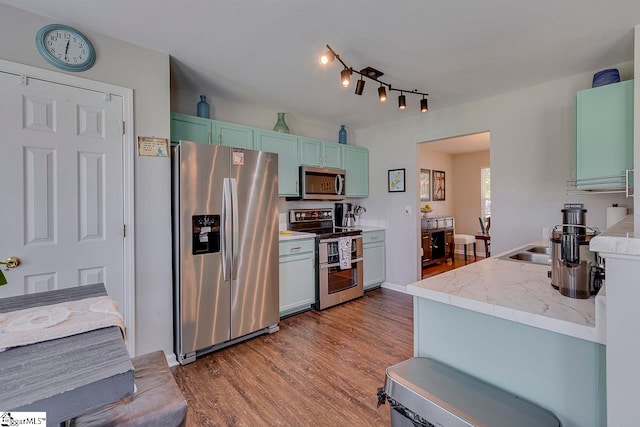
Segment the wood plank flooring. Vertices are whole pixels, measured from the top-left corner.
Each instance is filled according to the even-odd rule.
[[[422,269],[422,278],[431,277],[442,273],[448,271],[464,266],[468,264],[482,260],[485,257],[478,256],[475,261],[472,253],[467,255],[467,261],[464,260],[464,255],[460,254],[454,254],[454,258],[453,262],[449,263],[445,263],[433,264]]]
[[[389,404],[376,408],[376,390],[384,385],[386,368],[413,356],[413,301],[412,296],[385,289],[377,289],[365,293],[364,297],[320,312],[310,311],[280,320],[280,331],[270,335],[264,335],[205,356],[186,366],[179,366],[175,372],[176,380],[188,403],[187,426],[390,426]]]

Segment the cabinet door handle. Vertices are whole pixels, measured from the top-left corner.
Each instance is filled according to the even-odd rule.
[[[211,144],[212,142],[212,136],[211,132],[208,132],[208,144]]]
[[[222,136],[220,132],[218,135],[218,145],[222,145]]]
[[[625,172],[625,197],[629,198],[631,194],[630,192],[630,188],[629,183],[630,185],[629,173],[635,171],[632,169],[626,169]]]
[[[292,247],[294,248],[290,248],[290,252],[296,252],[301,250],[301,247]]]

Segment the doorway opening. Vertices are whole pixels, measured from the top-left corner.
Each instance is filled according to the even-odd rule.
[[[420,270],[419,277],[424,278],[439,274],[485,258],[485,246],[483,240],[475,240],[475,244],[455,245],[454,235],[478,236],[482,233],[481,224],[485,224],[490,215],[491,198],[490,167],[490,131],[483,131],[477,133],[418,143],[417,176],[419,192],[416,196],[421,215],[418,216],[420,223],[420,229],[418,252]],[[466,260],[464,255],[466,246]]]

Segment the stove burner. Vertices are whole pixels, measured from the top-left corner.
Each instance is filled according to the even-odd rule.
[[[358,229],[350,228],[335,227],[333,219],[333,210],[329,208],[323,208],[321,209],[311,209],[291,210],[289,215],[290,227],[291,231],[300,231],[304,232],[315,233],[318,238],[322,240],[347,236],[354,236],[361,235],[362,231]]]

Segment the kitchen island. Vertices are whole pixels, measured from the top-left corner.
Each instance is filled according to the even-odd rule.
[[[562,421],[565,427],[593,427],[606,425],[605,358],[606,327],[605,322],[606,299],[603,288],[597,296],[582,301],[565,297],[551,287],[547,274],[550,266],[501,259],[502,254],[408,285],[406,291],[414,296],[414,356],[433,358],[520,396],[554,412]]]

